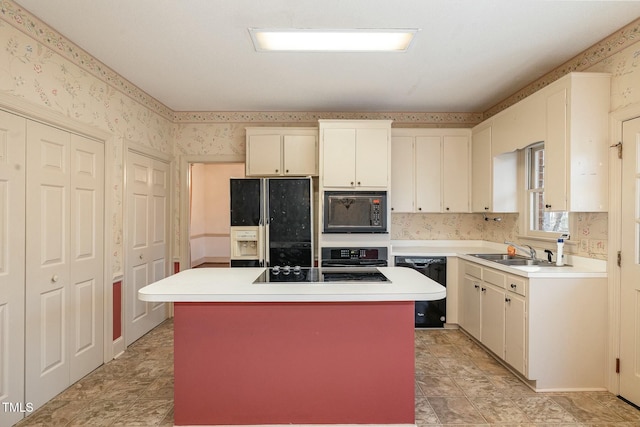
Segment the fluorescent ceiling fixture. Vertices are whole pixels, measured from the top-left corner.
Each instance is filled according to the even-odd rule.
[[[403,52],[407,50],[414,36],[418,29],[374,29],[358,30],[354,29],[344,30],[296,29],[258,29],[249,29],[256,51],[301,51],[324,52]]]

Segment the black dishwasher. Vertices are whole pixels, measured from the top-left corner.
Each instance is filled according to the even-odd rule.
[[[395,256],[395,266],[399,266],[412,268],[440,284],[446,287],[446,257],[429,257],[407,256]],[[415,328],[442,328],[446,320],[446,298],[441,300],[429,301],[416,301],[415,306]]]

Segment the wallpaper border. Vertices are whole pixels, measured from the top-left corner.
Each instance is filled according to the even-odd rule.
[[[391,119],[397,124],[412,125],[430,125],[437,127],[457,125],[472,127],[523,99],[561,77],[571,72],[584,70],[600,62],[638,41],[640,37],[640,17],[624,27],[528,85],[484,112],[459,113],[397,112],[356,112],[350,113],[318,112],[205,112],[173,111],[162,103],[127,80],[116,72],[11,0],[0,0],[0,18],[27,35],[135,101],[174,123],[215,123],[219,122],[258,123],[308,123],[315,122],[319,119]]]
[[[505,109],[513,105],[562,77],[572,72],[578,72],[583,71],[623,50],[629,46],[637,42],[640,38],[640,17],[626,25],[626,26],[587,49],[526,86],[507,98],[485,111],[483,115],[483,120],[487,119]]]

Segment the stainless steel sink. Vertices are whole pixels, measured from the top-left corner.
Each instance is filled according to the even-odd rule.
[[[550,267],[554,267],[557,265],[553,262],[550,262],[546,260],[537,259],[533,259],[520,255],[497,254],[493,253],[494,254],[469,254],[469,255],[494,262],[504,265],[511,266],[529,266]]]

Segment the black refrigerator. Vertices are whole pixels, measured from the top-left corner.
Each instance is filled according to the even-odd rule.
[[[290,266],[313,267],[313,208],[312,204],[313,190],[311,178],[231,178],[230,183],[231,267],[262,266]]]

